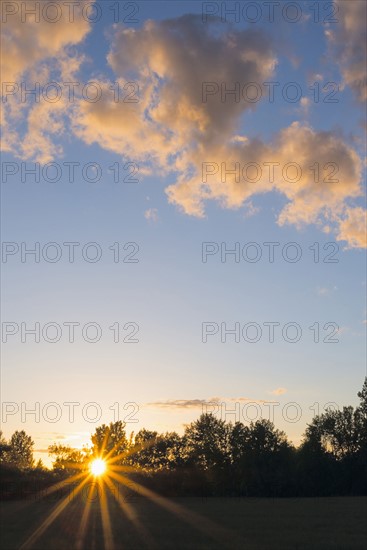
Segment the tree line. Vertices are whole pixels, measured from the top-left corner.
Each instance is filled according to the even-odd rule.
[[[33,458],[33,440],[23,431],[16,431],[7,442],[1,435],[0,442],[0,466],[5,480],[37,480],[45,485],[50,484],[84,470],[88,472],[92,458],[108,458],[114,466],[124,467],[127,475],[160,493],[170,496],[266,496],[270,497],[348,495],[367,495],[367,380],[367,376],[359,394],[360,404],[355,408],[347,406],[340,410],[329,409],[317,416],[308,424],[299,448],[289,442],[285,433],[277,429],[271,421],[262,419],[245,426],[242,422],[228,423],[211,414],[203,414],[195,421],[187,425],[182,436],[175,432],[163,433],[143,429],[127,438],[124,422],[119,421],[97,427],[91,437],[91,445],[80,449],[56,443],[49,447],[49,453],[52,458],[53,467],[52,471],[46,470],[40,460],[36,465]]]

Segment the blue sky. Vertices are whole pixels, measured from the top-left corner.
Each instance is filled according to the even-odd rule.
[[[263,402],[298,403],[303,415],[297,423],[287,422],[278,411],[274,420],[297,444],[313,412],[309,409],[314,403],[354,404],[365,375],[365,262],[363,238],[364,175],[363,92],[357,81],[365,77],[352,53],[363,34],[360,27],[360,2],[337,2],[339,22],[332,25],[313,22],[306,3],[298,2],[305,17],[292,25],[279,16],[276,24],[212,22],[218,55],[232,57],[225,68],[205,45],[210,40],[201,18],[202,2],[137,2],[139,23],[112,26],[111,2],[101,2],[103,18],[94,26],[83,20],[76,31],[75,24],[61,19],[58,43],[47,20],[34,25],[10,17],[5,34],[15,40],[14,59],[4,67],[8,82],[64,82],[73,62],[79,59],[73,75],[80,82],[126,79],[133,66],[136,70],[142,95],[135,120],[130,118],[125,104],[111,105],[111,96],[91,105],[78,96],[75,104],[21,104],[16,94],[3,103],[6,124],[4,161],[15,166],[67,162],[98,163],[104,173],[100,182],[69,181],[64,168],[59,182],[21,180],[18,173],[2,183],[2,241],[28,244],[57,242],[63,252],[60,262],[21,262],[20,252],[3,260],[3,323],[33,323],[96,322],[103,328],[100,342],[86,343],[77,330],[75,342],[69,344],[65,330],[59,343],[21,341],[19,332],[3,344],[3,400],[20,408],[3,423],[6,436],[21,427],[34,436],[40,457],[55,438],[80,447],[96,425],[86,421],[80,411],[89,402],[97,402],[104,413],[99,423],[113,420],[109,406],[134,402],[139,405],[138,423],[128,424],[128,431],[144,427],[177,431],[201,413],[201,405],[191,401],[218,399],[229,404],[255,402],[265,411]],[[288,103],[278,93],[273,104],[264,99],[250,109],[218,100],[214,109],[197,100],[202,69],[204,81],[217,72],[219,82],[248,81],[244,71],[281,83],[297,82],[309,101]],[[272,186],[262,178],[257,187],[210,179],[208,188],[201,183],[201,162],[233,162],[294,162],[305,165],[299,193],[281,178]],[[221,341],[218,333],[202,343],[202,323],[262,323],[272,321],[284,324],[296,321],[302,328],[302,339],[292,344],[284,341],[278,332],[274,343],[268,343],[265,330],[259,343]],[[202,262],[202,242],[226,243],[227,248],[256,241],[264,256],[257,263],[234,261],[230,255],[223,264],[218,253]],[[337,162],[341,185],[321,190],[309,181],[308,165],[314,162]],[[58,403],[63,412],[60,421],[21,422],[21,401],[30,409],[35,404]],[[139,324],[139,343],[113,343],[111,324],[133,322]],[[130,161],[139,165],[139,183],[114,182],[109,166]],[[321,87],[330,82],[338,83],[337,103],[313,102],[309,87],[317,79]],[[313,342],[310,327],[317,321],[322,328],[327,321],[339,325],[338,343]],[[137,263],[114,263],[111,244],[138,243]],[[83,244],[97,242],[103,254],[97,264],[83,260],[80,251]],[[286,262],[281,254],[284,244],[296,242],[303,255],[298,263]],[[63,402],[81,403],[74,423],[70,422]],[[64,242],[79,242],[74,263],[69,263]],[[265,242],[279,242],[274,263],[268,262]],[[309,247],[318,242],[322,259],[317,264]],[[334,248],[337,264],[322,261]],[[233,136],[242,135],[244,146],[233,145]],[[255,29],[260,35],[249,40],[247,33]],[[113,119],[106,120],[111,107],[116,109]],[[49,43],[48,53],[42,53],[43,40]],[[186,55],[192,55],[192,72],[186,61]],[[196,13],[199,19],[179,16]],[[55,129],[50,125],[57,110]],[[160,141],[167,131],[171,139]],[[336,243],[324,251],[324,244]]]

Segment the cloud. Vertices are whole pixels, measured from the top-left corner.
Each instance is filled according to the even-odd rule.
[[[232,398],[217,398],[217,399],[225,402],[229,402],[248,403],[257,403],[259,404],[273,402],[267,400],[248,398],[250,397],[236,397]]]
[[[336,291],[338,287],[334,286],[330,288],[328,287],[317,287],[316,291],[319,296],[323,296],[328,295],[332,292]]]
[[[50,440],[62,440],[67,439],[67,436],[66,435],[59,432],[47,432],[42,434],[44,435],[41,437],[35,437],[35,440],[43,440],[41,441]]]
[[[273,390],[269,392],[270,394],[275,395],[282,395],[286,393],[287,393],[287,389],[283,387],[279,387],[279,388]]]
[[[11,152],[19,158],[35,160],[44,164],[62,154],[62,148],[55,143],[55,138],[63,133],[67,116],[71,115],[72,110],[65,89],[60,100],[56,102],[45,101],[41,94],[45,85],[51,82],[68,82],[77,80],[74,76],[83,61],[83,57],[72,52],[70,47],[82,42],[92,27],[82,11],[85,4],[93,4],[95,0],[82,0],[74,6],[74,19],[70,17],[66,4],[60,5],[58,21],[53,22],[46,20],[56,16],[51,10],[42,16],[43,3],[30,1],[26,3],[17,1],[9,3],[16,12],[8,16],[2,27],[1,43],[2,51],[7,53],[1,57],[2,87],[3,101],[1,105],[3,133],[2,150]],[[27,90],[37,89],[38,103],[28,95],[25,101],[21,96],[22,85]],[[24,22],[24,5],[30,10],[38,7],[41,14],[38,21],[30,14]]]
[[[178,408],[185,409],[191,409],[202,408],[203,406],[213,402],[213,400],[197,399],[186,400],[182,400],[173,400],[159,401],[148,403],[147,402],[147,406],[157,408],[167,408],[174,409]]]
[[[329,289],[325,287],[318,287],[317,289],[317,293],[319,296],[326,295],[330,293],[330,289]]]
[[[341,326],[336,329],[336,334],[341,334],[339,335],[347,333],[350,331],[350,327],[346,326]]]
[[[248,201],[244,203],[244,216],[245,218],[249,218],[255,215],[261,210],[259,207],[255,207],[250,199]]]
[[[241,30],[219,24],[214,18],[204,26],[199,15],[186,15],[178,18],[160,21],[147,21],[138,29],[114,24],[108,61],[120,91],[119,102],[111,91],[112,81],[102,76],[94,79],[103,95],[96,103],[87,102],[78,95],[74,106],[64,102],[34,104],[27,113],[28,128],[24,136],[18,131],[16,122],[24,110],[10,101],[5,107],[12,123],[7,123],[6,149],[22,157],[35,159],[44,163],[63,153],[54,140],[68,129],[87,144],[98,143],[101,147],[137,162],[141,173],[155,172],[155,176],[168,176],[171,182],[166,188],[167,200],[188,215],[205,218],[208,201],[215,201],[223,208],[244,210],[245,217],[256,213],[252,201],[258,195],[275,192],[283,197],[284,203],[275,220],[281,226],[289,224],[300,228],[308,224],[316,224],[325,232],[333,232],[352,249],[363,245],[363,210],[351,203],[362,196],[362,162],[354,149],[339,135],[330,131],[319,131],[297,121],[279,131],[267,142],[246,136],[246,114],[256,108],[257,104],[229,93],[239,83],[241,88],[249,83],[256,83],[261,93],[268,93],[262,83],[272,79],[277,63],[275,45],[262,30],[251,28]],[[14,62],[5,66],[9,74],[40,74],[43,82],[53,71],[67,79],[78,71],[83,57],[70,54],[69,45],[82,43],[90,28],[84,18],[76,25],[61,20],[59,24],[37,24],[37,39],[26,30],[23,38],[18,20],[10,26],[5,39],[9,49],[10,39],[14,40]],[[343,3],[341,29],[329,30],[331,40],[344,48],[340,60],[342,68],[351,60],[354,82],[361,69],[358,50],[361,34],[358,9],[344,7],[364,2]],[[147,209],[146,219],[155,219],[154,209]],[[356,30],[356,37],[348,35],[349,30]]]
[[[301,111],[303,111],[304,114],[307,115],[310,108],[311,102],[310,98],[304,97],[302,97],[300,101]]]
[[[306,224],[316,223],[322,226],[333,221],[336,226],[344,212],[346,198],[354,198],[362,195],[361,177],[362,163],[356,152],[339,137],[330,132],[318,132],[295,121],[291,126],[280,131],[269,145],[259,139],[233,143],[227,142],[205,151],[198,150],[190,156],[194,167],[194,175],[188,178],[186,174],[182,175],[176,183],[167,188],[169,200],[178,205],[188,214],[203,216],[205,211],[204,203],[208,200],[217,200],[224,208],[239,208],[255,195],[274,191],[282,194],[288,200],[276,219],[279,225],[291,224],[301,227]],[[233,170],[237,164],[239,168],[236,174],[225,174],[224,169]],[[318,175],[309,168],[314,166],[321,171]],[[296,168],[290,166],[289,173],[283,169],[293,162]],[[268,163],[277,163],[273,173]],[[253,170],[243,171],[252,162]],[[205,162],[210,160],[209,167]]]
[[[215,21],[203,26],[197,16],[187,15],[177,19],[155,22],[149,21],[140,29],[116,27],[108,60],[121,84],[132,78],[139,86],[140,101],[134,104],[116,103],[105,93],[104,100],[94,104],[81,103],[75,121],[75,132],[88,143],[98,142],[101,146],[153,167],[158,174],[171,174],[175,181],[166,188],[168,200],[190,216],[205,217],[207,201],[216,201],[224,208],[235,209],[244,208],[245,214],[254,213],[249,207],[254,196],[271,192],[281,193],[286,202],[276,219],[279,225],[291,224],[299,228],[308,224],[317,224],[322,229],[336,232],[349,243],[350,232],[345,229],[346,201],[363,195],[361,183],[362,163],[356,152],[340,136],[329,131],[318,131],[296,121],[278,132],[269,143],[239,134],[243,114],[257,106],[249,101],[235,101],[229,95],[224,102],[219,89],[222,84],[228,89],[233,89],[235,83],[264,82],[272,76],[277,62],[273,46],[261,31],[252,29],[234,30],[230,27],[219,34]],[[212,93],[203,99],[202,86],[206,81]],[[236,174],[225,173],[237,167]],[[110,82],[102,82],[107,90]]]
[[[223,403],[269,403],[273,401],[253,399],[246,397],[212,397],[208,399],[169,400],[152,402],[147,404],[148,407],[158,408],[179,409],[201,409],[215,405],[219,405]],[[281,390],[284,388],[280,388]]]
[[[343,77],[346,84],[352,89],[359,101],[363,102],[367,100],[367,82],[366,37],[366,28],[367,6],[366,2],[358,0],[356,1],[334,0],[334,3],[338,9],[337,16],[338,22],[328,27],[326,31],[326,35],[330,43],[333,55],[340,68]]]
[[[200,16],[186,15],[175,19],[160,21],[147,21],[141,29],[134,29],[116,26],[108,61],[122,87],[129,81],[136,82],[139,90],[137,103],[120,102],[116,103],[110,99],[111,94],[104,94],[104,100],[94,104],[81,103],[75,130],[87,143],[97,142],[103,147],[119,153],[123,152],[142,162],[153,161],[164,171],[168,169],[179,171],[189,170],[190,156],[197,146],[206,148],[223,141],[223,137],[231,133],[240,116],[245,110],[253,109],[253,104],[247,101],[236,101],[221,102],[220,93],[203,102],[203,83],[226,83],[229,89],[238,79],[239,75],[244,82],[264,82],[273,74],[276,58],[268,37],[260,31],[252,29],[237,31],[230,28],[219,34],[214,24],[203,25]],[[107,90],[112,83],[100,82]]]
[[[337,239],[343,241],[347,241],[348,245],[348,248],[366,248],[367,244],[366,212],[366,210],[360,207],[356,207],[354,208],[347,208],[345,211],[345,215],[339,222],[339,231],[337,235]]]
[[[24,3],[19,0],[13,0],[11,3],[15,13],[7,16],[6,22],[3,23],[1,41],[2,51],[7,53],[2,58],[2,81],[7,82],[16,81],[27,71],[45,59],[59,56],[67,46],[81,42],[90,30],[90,23],[82,14],[82,10],[85,4],[93,4],[95,0],[80,0],[74,8],[74,22],[69,16],[69,10],[64,8],[59,10],[60,19],[52,23],[51,19],[56,16],[51,13],[45,16],[40,15],[39,21],[35,21],[35,16],[29,15],[24,22]],[[27,1],[28,10],[34,9],[37,3],[40,10],[40,2]]]
[[[147,210],[146,210],[144,214],[144,216],[148,221],[157,222],[159,218],[158,217],[158,210],[155,208],[151,208]]]

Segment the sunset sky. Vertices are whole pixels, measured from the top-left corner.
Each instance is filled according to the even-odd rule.
[[[98,424],[128,417],[127,432],[144,428],[182,432],[184,424],[200,416],[204,402],[224,402],[229,410],[255,402],[247,417],[269,416],[269,402],[276,402],[274,421],[297,444],[318,403],[321,411],[327,403],[355,404],[366,373],[365,238],[365,137],[366,64],[364,55],[366,3],[362,0],[319,2],[319,13],[310,9],[310,2],[295,2],[300,10],[275,8],[273,21],[268,21],[266,2],[258,2],[258,11],[248,2],[115,1],[76,2],[73,21],[65,3],[57,11],[41,12],[38,20],[22,12],[21,2],[3,2],[2,106],[3,116],[2,223],[2,425],[6,438],[16,429],[24,429],[35,439],[35,454],[47,463],[47,446],[55,441],[81,447]],[[220,323],[233,330],[235,323],[260,325],[262,332],[258,342],[236,341],[234,334],[221,342]],[[287,323],[297,323],[303,332],[297,342],[283,341],[282,330]],[[90,322],[101,329],[99,342],[86,342],[81,329]],[[283,417],[282,407],[295,402],[303,414],[297,423]],[[40,323],[40,342],[23,333],[22,322],[29,329]],[[31,414],[21,419],[22,401],[29,410],[40,404],[39,422]],[[210,323],[215,333],[202,342],[203,323]],[[278,323],[273,342],[268,342],[268,322]],[[55,327],[42,331],[46,323],[57,323],[63,330],[57,342]],[[87,419],[94,415],[92,403],[97,403],[102,414],[96,423]],[[24,251],[40,246],[39,262]],[[221,250],[234,250],[236,242],[242,254],[221,256]],[[39,182],[31,174],[21,174],[26,169],[40,169]],[[21,92],[36,87],[39,101]],[[70,402],[76,402],[74,423],[69,420]],[[70,323],[77,323],[73,342],[69,342]],[[238,10],[234,16],[221,10],[223,4]],[[120,342],[114,342],[115,331],[110,326],[121,327]],[[273,262],[269,261],[269,244],[276,243]],[[203,243],[213,243],[206,251],[213,251],[203,260]],[[74,243],[75,261],[69,262],[70,244]],[[315,322],[320,326],[320,342],[315,342]],[[86,337],[92,340],[97,332],[90,326]],[[234,89],[238,82],[240,95],[222,93]],[[68,181],[72,165],[75,170],[74,182]],[[334,342],[324,342],[335,328]],[[122,342],[130,334],[138,342]],[[302,254],[299,261],[292,262],[295,252]],[[303,173],[294,181],[298,165]],[[276,163],[272,179],[269,164]],[[239,162],[240,174],[232,173]],[[55,90],[62,92],[55,102]]]

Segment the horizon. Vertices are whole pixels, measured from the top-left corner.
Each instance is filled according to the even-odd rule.
[[[245,426],[251,427],[256,425],[259,420],[269,420],[274,426],[277,431],[278,427],[274,422],[274,415],[271,415],[270,410],[274,411],[274,405],[279,402],[273,401],[265,402],[269,408],[269,419],[262,416],[255,418],[251,420],[241,407],[238,401],[234,403],[235,407],[232,411],[228,411],[225,402],[216,402],[212,400],[202,405],[202,412],[198,415],[189,423],[182,424],[180,430],[173,430],[181,437],[183,437],[188,427],[193,425],[205,415],[211,415],[216,419],[223,422],[230,427],[232,427],[239,423]],[[88,438],[81,446],[73,446],[72,443],[64,443],[65,439],[57,436],[51,445],[65,445],[72,449],[84,451],[87,450],[92,451],[93,447],[93,443],[92,438],[98,428],[104,426],[110,427],[116,422],[112,421],[106,425],[102,423],[95,425],[95,429],[89,433]],[[40,460],[42,461],[42,467],[52,470],[54,466],[55,458],[51,458],[52,454],[49,448],[40,451],[38,448],[33,450],[34,463],[37,467]],[[123,422],[123,427],[129,442],[129,444],[136,445],[136,437],[139,436],[139,431],[148,429],[144,426],[140,427],[136,430],[133,429],[129,430],[129,424]],[[280,430],[284,433],[289,444],[295,448],[300,450],[304,442],[307,438],[305,432],[302,435],[302,440],[296,442],[292,441],[284,430]],[[154,430],[154,426],[150,426],[150,430],[156,431],[157,437],[172,433],[172,431],[161,432]],[[314,414],[313,419],[318,416],[322,415],[326,410],[320,411],[319,407],[313,410]],[[253,407],[259,404],[249,400],[243,407],[248,406]],[[336,408],[332,402],[327,410],[342,410],[342,407]],[[32,438],[31,432],[26,434]],[[295,406],[292,402],[291,407]],[[3,437],[7,434],[2,433]],[[366,384],[367,377],[364,382]],[[17,429],[18,432],[22,430]],[[10,443],[10,437],[8,439]]]

